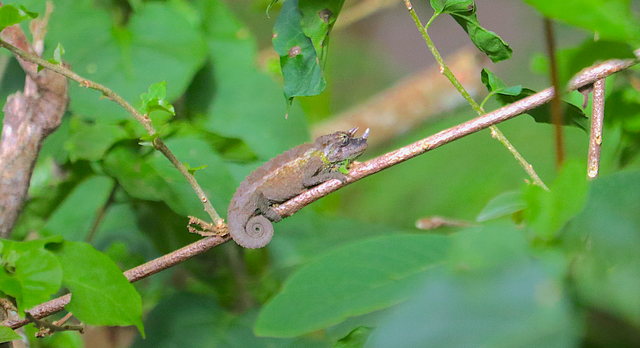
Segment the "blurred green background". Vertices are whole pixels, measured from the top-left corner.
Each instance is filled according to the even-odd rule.
[[[637,299],[640,259],[632,253],[610,259],[606,252],[617,245],[628,251],[638,246],[637,189],[639,110],[636,70],[607,79],[607,93],[625,102],[608,119],[604,137],[601,186],[591,187],[591,197],[566,204],[589,207],[548,240],[510,214],[486,225],[464,229],[447,227],[434,231],[419,231],[414,224],[423,217],[439,216],[472,223],[489,201],[503,192],[525,190],[526,173],[487,129],[366,178],[324,198],[275,226],[275,237],[266,249],[245,250],[230,242],[171,269],[134,284],[142,296],[147,338],[143,340],[130,328],[90,328],[81,341],[74,333],[59,333],[32,346],[141,347],[334,347],[515,346],[600,347],[640,344],[640,304]],[[310,140],[311,128],[364,102],[403,79],[437,64],[400,0],[332,33],[325,75],[328,87],[320,96],[297,98],[288,113],[276,60],[270,55],[272,31],[281,3],[264,14],[270,0],[212,1],[73,0],[56,1],[46,38],[44,58],[50,58],[58,42],[66,49],[63,58],[79,75],[106,85],[138,108],[151,83],[167,81],[167,99],[175,105],[176,117],[158,111],[149,116],[171,150],[190,167],[207,166],[194,174],[218,212],[224,217],[231,197],[242,179],[261,164],[292,147]],[[145,130],[115,104],[71,81],[69,110],[60,128],[46,140],[36,166],[27,204],[11,238],[18,240],[55,235],[92,244],[125,270],[199,239],[185,230],[189,215],[206,218],[198,199],[184,179],[162,155],[138,143]],[[479,22],[511,45],[513,58],[497,64],[485,63],[507,83],[540,90],[549,86],[547,73],[532,67],[544,49],[541,13],[521,1],[476,1]],[[549,187],[557,177],[552,127],[523,115],[498,126]],[[365,161],[476,117],[470,106],[463,104],[369,150],[358,160]],[[444,59],[472,42],[452,18],[442,15],[428,30]],[[566,175],[573,181],[584,181],[589,134],[577,128],[564,126],[566,157],[578,161],[580,170]],[[0,54],[3,70],[0,100],[22,88],[25,74],[5,49]],[[558,49],[574,48],[594,36],[590,31],[556,22]],[[618,196],[624,230],[614,242],[595,232],[617,218],[617,211],[591,222],[615,203]],[[361,279],[370,291],[353,298],[339,296],[351,291],[340,287],[340,279]],[[43,1],[3,1],[44,14]],[[424,24],[432,14],[428,1],[413,1]],[[332,305],[313,302],[318,294],[335,294],[338,299]],[[367,278],[367,267],[386,272],[384,276]],[[586,247],[587,240],[600,237],[604,246]],[[545,199],[542,193],[526,202],[529,208]],[[361,3],[379,6],[375,1],[346,1],[345,8]],[[314,310],[308,325],[296,315]],[[565,98],[581,106],[582,95],[575,93]],[[559,203],[545,212],[552,215],[565,208]],[[500,107],[493,99],[484,106],[487,111]],[[290,327],[278,329],[276,324],[290,318]],[[605,179],[623,169],[628,176]],[[414,264],[394,263],[404,256]],[[268,335],[288,338],[259,338],[255,333]],[[364,267],[345,271],[348,264]],[[447,84],[443,76],[432,84]],[[621,330],[609,336],[609,326]],[[327,322],[313,323],[326,314]]]

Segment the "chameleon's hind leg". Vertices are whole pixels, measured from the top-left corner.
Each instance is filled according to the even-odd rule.
[[[264,216],[271,221],[276,222],[281,222],[282,218],[271,206],[271,202],[266,198],[262,192],[256,191],[252,196],[252,201],[255,202],[257,209],[260,213],[260,214]]]

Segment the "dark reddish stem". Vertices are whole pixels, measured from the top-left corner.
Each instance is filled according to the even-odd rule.
[[[561,97],[560,93],[556,93],[551,101],[551,107],[552,121],[554,125],[554,129],[556,154],[556,168],[560,168],[560,167],[564,161],[564,148],[562,122],[562,106],[560,97]],[[555,38],[552,21],[548,18],[544,18],[544,25],[546,41],[546,47],[549,58],[550,78],[552,85],[556,90],[560,90],[557,66],[556,57]]]

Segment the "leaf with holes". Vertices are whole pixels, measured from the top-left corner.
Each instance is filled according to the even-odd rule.
[[[326,83],[316,50],[312,40],[306,36],[301,24],[302,13],[298,5],[298,0],[286,0],[274,26],[273,45],[274,49],[280,57],[280,63],[284,81],[284,93],[290,106],[295,96],[310,96],[319,94],[326,88]]]

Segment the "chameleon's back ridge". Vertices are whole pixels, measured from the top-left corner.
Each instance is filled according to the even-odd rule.
[[[347,177],[338,169],[349,164],[366,150],[367,146],[368,128],[360,139],[354,136],[358,128],[354,128],[346,132],[338,132],[318,137],[314,143],[308,143],[300,145],[272,159],[247,176],[237,189],[230,203],[228,214],[228,225],[230,234],[236,243],[246,248],[260,248],[266,246],[270,241],[274,233],[272,222],[279,222],[282,218],[271,206],[282,203],[298,195],[307,189],[333,179],[344,181]]]

